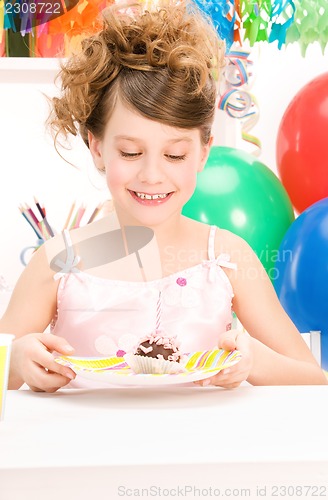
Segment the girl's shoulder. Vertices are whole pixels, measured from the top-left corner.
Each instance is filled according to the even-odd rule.
[[[215,246],[217,251],[221,253],[229,253],[237,251],[244,250],[248,244],[243,238],[229,230],[220,228],[221,227],[216,227]]]
[[[6,324],[10,325],[11,331],[15,332],[16,336],[20,337],[23,332],[40,332],[44,331],[50,322],[56,311],[56,302],[58,283],[53,279],[54,273],[50,267],[44,243],[33,255],[21,274],[14,288],[9,305],[4,316]]]
[[[237,264],[237,268],[241,268],[248,265],[256,260],[257,260],[257,256],[246,240],[229,230],[223,229],[218,227],[216,231],[215,242],[215,255],[228,254],[230,257],[230,261]]]
[[[244,256],[246,253],[253,252],[251,248],[245,240],[241,237],[229,230],[221,228],[214,224],[204,223],[190,219],[186,221],[189,233],[195,235],[203,247],[207,240],[210,244],[211,228],[215,227],[214,242],[214,249],[215,255],[226,254],[230,255],[231,261],[239,260],[240,256]]]
[[[101,240],[101,237],[119,228],[119,224],[116,216],[108,215],[85,226],[77,228],[64,230],[45,242],[42,246],[44,250],[48,264],[54,272],[58,271],[54,263],[58,258],[62,259],[66,259],[66,254],[70,248],[72,252],[72,255],[79,256],[83,261],[83,255],[82,255],[84,246],[88,247],[87,242],[91,241],[93,245],[97,245],[98,239]]]

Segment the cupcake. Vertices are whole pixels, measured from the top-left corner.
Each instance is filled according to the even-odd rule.
[[[185,371],[181,361],[183,360],[183,356],[179,350],[180,345],[175,336],[171,336],[162,330],[157,330],[144,336],[131,354],[126,354],[125,359],[134,372],[139,374],[142,373],[165,374],[180,373]]]

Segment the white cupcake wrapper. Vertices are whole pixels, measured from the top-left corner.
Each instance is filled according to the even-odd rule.
[[[162,359],[154,358],[131,354],[133,353],[129,353],[124,356],[125,360],[132,370],[137,374],[171,374],[182,373],[186,371],[182,363],[175,362]]]

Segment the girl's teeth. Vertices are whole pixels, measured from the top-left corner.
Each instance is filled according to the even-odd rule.
[[[150,195],[148,194],[135,192],[135,193],[138,197],[142,199],[153,200],[166,198],[169,195],[167,194],[158,194]]]

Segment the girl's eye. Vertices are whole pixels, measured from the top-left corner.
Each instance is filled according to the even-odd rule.
[[[186,156],[187,155],[166,155],[167,158],[171,161],[181,161],[185,160]]]
[[[140,153],[132,153],[121,151],[120,150],[120,155],[125,158],[136,158],[142,154]]]

